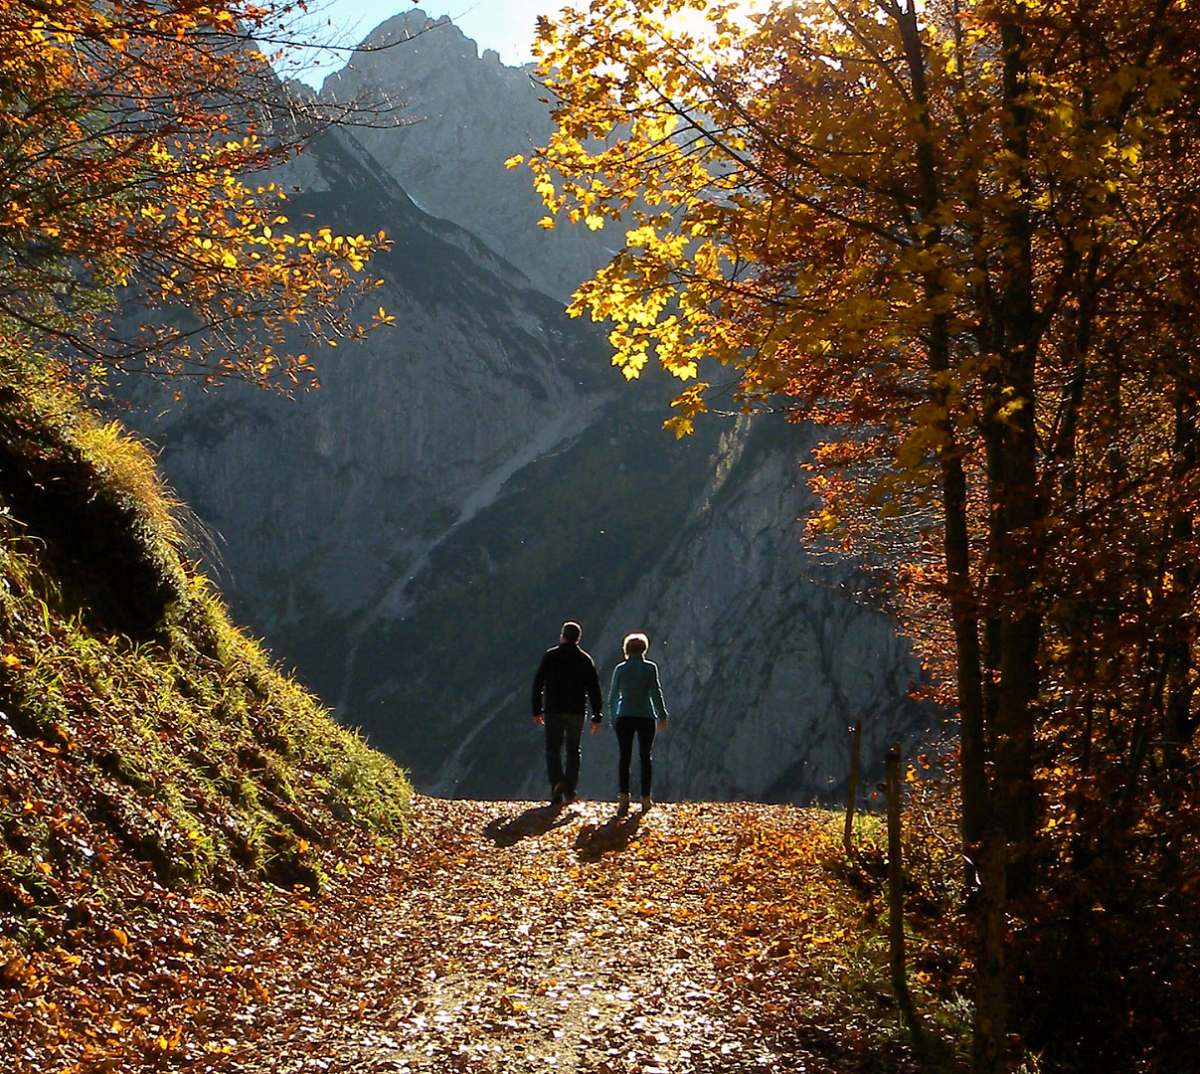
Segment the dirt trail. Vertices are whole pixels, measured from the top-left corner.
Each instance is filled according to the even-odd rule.
[[[245,1015],[253,1048],[237,1047],[227,1059],[246,1071],[573,1072],[584,1074],[706,1074],[717,1071],[785,1073],[907,1070],[902,1053],[870,1045],[823,1008],[820,989],[782,943],[755,969],[728,958],[717,912],[719,896],[729,898],[723,872],[734,859],[748,816],[757,828],[819,823],[811,814],[786,807],[718,805],[659,806],[618,819],[611,804],[581,803],[561,812],[531,803],[461,802],[419,798],[411,842],[389,872],[367,870],[333,907],[314,905],[311,926],[322,957],[305,959],[304,928],[293,929],[274,960],[257,963],[264,1004]],[[341,913],[340,926],[330,927],[330,913]]]

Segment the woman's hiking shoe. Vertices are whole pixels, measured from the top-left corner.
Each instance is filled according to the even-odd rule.
[[[628,812],[630,805],[630,797],[629,793],[620,793],[618,797],[618,814],[622,815]]]
[[[653,803],[650,795],[643,795],[640,802],[642,811],[647,811],[652,807]]]

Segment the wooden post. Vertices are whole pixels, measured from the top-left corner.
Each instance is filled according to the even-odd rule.
[[[1007,845],[1003,831],[993,830],[988,832],[979,850],[980,891],[976,909],[981,935],[979,962],[976,972],[976,1010],[971,1071],[975,1074],[1002,1074],[1009,1070],[1007,1050],[1007,1001],[1005,975],[1006,883]]]
[[[860,757],[860,751],[862,722],[861,718],[856,720],[852,728],[847,729],[853,734],[852,751],[847,796],[846,815],[844,837],[844,848],[847,854],[851,854],[852,844],[852,828],[855,810]]]
[[[915,1047],[920,1054],[924,1052],[926,1044],[922,1026],[913,1007],[907,984],[903,908],[904,897],[901,834],[901,752],[898,744],[891,746],[886,755],[886,788],[888,831],[888,875],[889,941],[892,982],[898,1005]]]

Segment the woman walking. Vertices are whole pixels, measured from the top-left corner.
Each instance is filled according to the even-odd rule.
[[[641,804],[643,812],[651,807],[652,765],[651,751],[656,729],[665,732],[668,715],[664,703],[656,664],[645,659],[649,641],[644,633],[631,633],[625,637],[623,644],[625,660],[614,669],[609,692],[609,710],[612,715],[619,746],[619,812],[623,814],[628,811],[630,800],[630,774],[633,740],[637,738],[639,747],[641,782]]]

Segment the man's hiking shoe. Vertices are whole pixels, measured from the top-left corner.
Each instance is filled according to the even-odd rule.
[[[566,795],[565,788],[562,784],[558,784],[553,787],[551,798],[551,805],[558,806],[565,804],[566,800]]]
[[[618,797],[618,814],[623,815],[628,812],[630,805],[630,797],[629,793],[620,793]]]
[[[643,795],[641,798],[641,808],[643,812],[647,811],[652,807],[653,803],[650,795]]]
[[[575,802],[578,796],[574,791],[564,791],[561,800],[563,805],[569,805]]]

